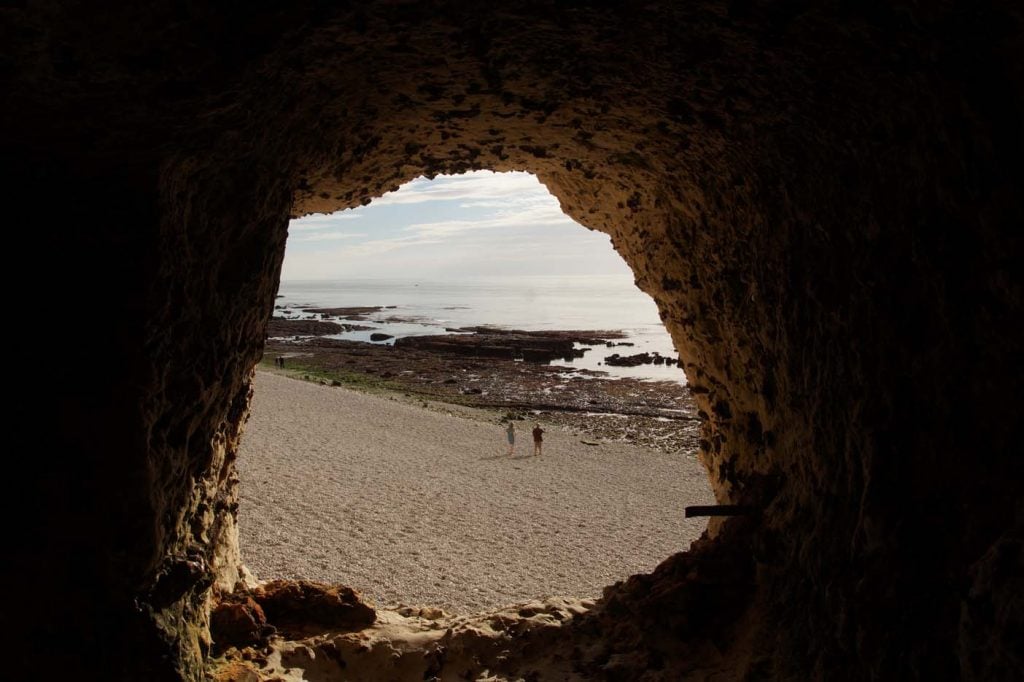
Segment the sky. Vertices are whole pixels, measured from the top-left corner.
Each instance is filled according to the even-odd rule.
[[[420,177],[362,207],[331,214],[315,214],[291,221],[282,275],[282,280],[300,280],[364,278],[445,280],[493,276],[540,275],[619,275],[632,278],[632,273],[612,247],[608,235],[586,229],[563,214],[556,200],[533,174],[522,172],[500,173],[477,171],[455,176]]]

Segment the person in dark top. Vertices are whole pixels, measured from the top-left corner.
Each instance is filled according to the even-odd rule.
[[[542,447],[544,430],[540,427],[539,423],[536,423],[532,431],[534,446],[534,456],[540,455]]]
[[[510,457],[513,456],[515,445],[515,429],[514,424],[510,419],[506,430],[506,434],[509,446],[509,450],[508,454]]]

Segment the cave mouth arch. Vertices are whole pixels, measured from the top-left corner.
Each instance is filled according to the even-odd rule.
[[[691,384],[703,423],[699,457],[707,468],[715,500],[761,510],[771,504],[785,479],[778,472],[812,440],[811,425],[781,405],[789,385],[778,376],[785,353],[766,350],[789,338],[770,334],[790,312],[781,307],[789,258],[784,233],[766,229],[760,203],[771,191],[749,170],[769,161],[787,164],[790,152],[766,148],[773,140],[723,130],[718,118],[688,116],[679,100],[650,102],[639,82],[617,81],[612,100],[573,90],[572,78],[549,91],[542,86],[558,73],[521,73],[498,89],[480,87],[472,58],[429,86],[402,78],[364,91],[365,101],[347,99],[351,83],[331,83],[344,69],[317,74],[316,82],[263,82],[260,88],[303,89],[279,144],[238,153],[229,138],[222,153],[246,173],[271,163],[279,173],[230,197],[230,207],[220,205],[224,198],[190,196],[185,209],[198,225],[217,221],[242,248],[217,271],[232,284],[241,282],[244,296],[233,305],[246,334],[237,370],[243,374],[258,360],[263,330],[248,317],[255,309],[270,316],[284,252],[286,218],[362,205],[412,179],[482,169],[524,171],[536,175],[575,222],[606,234],[632,271],[637,286],[655,301]],[[691,552],[672,555],[649,576],[636,575],[605,591],[606,608],[638,614],[613,628],[623,630],[619,650],[648,627],[642,612],[663,610],[673,631],[706,625],[721,632],[729,651],[750,646],[750,638],[735,636],[736,618],[750,606],[754,588],[753,535],[756,519],[712,520],[706,537]],[[241,569],[234,517],[221,517],[215,530],[213,563],[219,586],[230,590]],[[228,470],[232,470],[238,442],[230,422],[223,455]],[[185,158],[183,186],[204,176],[205,165]],[[640,81],[672,79],[670,64],[658,62]],[[679,653],[657,644],[645,654],[651,661],[679,658]],[[716,607],[698,615],[690,609],[665,606],[714,600]],[[219,493],[233,504],[237,499],[237,479],[231,477]],[[235,404],[243,403],[250,387],[244,380],[237,385]],[[248,223],[237,221],[237,212],[253,214],[252,201],[260,218]],[[387,70],[417,67],[400,55]],[[240,139],[266,139],[261,128]],[[543,93],[559,90],[568,98],[551,99]],[[814,268],[828,268],[828,258],[813,261]],[[702,563],[716,567],[705,573],[696,567]]]
[[[555,198],[531,175],[478,173],[418,180],[357,210],[292,222],[270,335],[240,451],[240,550],[246,565],[259,579],[303,578],[353,586],[377,604],[421,604],[467,613],[558,594],[595,599],[606,586],[647,571],[700,537],[705,521],[683,517],[683,505],[711,503],[707,474],[697,460],[699,420],[668,335],[651,300],[633,286],[631,274],[603,234],[588,232],[562,214]],[[481,339],[483,358],[407,349],[394,339],[427,341],[481,325],[540,333]],[[492,356],[497,344],[543,345],[553,332],[579,337],[580,356],[568,361],[557,354],[518,362]],[[339,384],[387,396],[389,401],[334,395],[273,377],[269,357],[286,359],[288,375],[328,385]],[[603,367],[602,359],[620,353],[672,358],[672,363]],[[516,457],[506,457],[501,425],[511,413],[519,427]],[[546,456],[529,460],[532,422],[545,422]],[[315,337],[293,342],[280,337],[291,323],[298,334],[328,334],[322,348]],[[417,413],[394,409],[394,399],[430,407]],[[368,400],[363,412],[352,414],[353,400]],[[372,331],[386,338],[368,347]],[[319,332],[310,325],[339,327]]]

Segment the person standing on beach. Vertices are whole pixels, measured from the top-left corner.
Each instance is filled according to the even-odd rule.
[[[544,430],[540,427],[539,423],[536,423],[532,431],[534,446],[534,456],[538,456],[541,454]]]
[[[514,422],[510,420],[507,427],[506,432],[507,438],[509,445],[509,451],[508,453],[510,457],[512,456],[514,451],[515,445],[515,431]]]

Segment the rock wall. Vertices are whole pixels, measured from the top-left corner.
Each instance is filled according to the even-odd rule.
[[[352,10],[314,1],[232,11],[156,1],[106,11],[47,1],[5,11],[0,20],[6,45],[3,149],[18,253],[45,254],[50,280],[69,293],[60,314],[74,338],[22,339],[15,347],[24,357],[57,358],[74,379],[55,391],[38,374],[17,372],[30,399],[18,414],[52,416],[52,457],[31,458],[24,486],[35,511],[16,531],[11,574],[23,587],[5,607],[22,614],[20,664],[45,660],[128,679],[199,679],[208,651],[209,589],[238,579],[233,460],[283,256],[288,216],[357,206],[413,177],[481,168],[534,171],[581,224],[606,232],[662,311],[706,418],[702,454],[718,498],[758,508],[756,520],[711,535],[745,551],[697,550],[680,565],[714,555],[754,561],[735,578],[750,602],[734,623],[744,622],[743,652],[718,639],[737,677],[1005,678],[1020,661],[1007,640],[1021,615],[1007,571],[1021,563],[1016,371],[1021,353],[1021,286],[1013,270],[1021,255],[1022,17],[1014,2],[936,8],[724,2],[601,5],[551,2],[367,2]],[[691,601],[653,599],[684,578],[666,568],[617,596],[670,623]],[[706,651],[722,626],[680,630],[658,650]],[[81,636],[53,647],[70,630]]]

